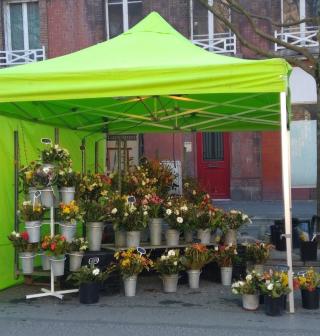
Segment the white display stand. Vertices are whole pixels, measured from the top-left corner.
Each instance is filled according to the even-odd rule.
[[[43,288],[41,289],[42,293],[26,295],[26,299],[30,299],[42,297],[52,296],[57,298],[62,299],[64,294],[75,293],[79,291],[79,289],[75,289],[65,290],[55,291],[54,281],[54,277],[52,267],[51,265],[51,272],[50,276],[51,278],[50,289]],[[53,237],[55,233],[54,224],[55,224],[54,217],[54,207],[50,207],[50,233],[51,237]]]

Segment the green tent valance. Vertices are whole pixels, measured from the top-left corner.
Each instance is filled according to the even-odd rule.
[[[280,121],[279,93],[287,90],[290,67],[284,59],[248,60],[214,54],[197,47],[175,30],[158,13],[152,13],[130,30],[113,39],[71,54],[41,62],[0,70],[0,114],[55,126],[88,131],[107,131],[111,133],[133,133],[184,131],[217,131],[268,130],[279,128]]]

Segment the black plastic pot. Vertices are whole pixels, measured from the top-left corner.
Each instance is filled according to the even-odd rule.
[[[319,292],[317,289],[313,291],[303,290],[301,290],[302,304],[303,308],[306,309],[319,309]]]
[[[303,261],[316,261],[317,259],[317,247],[318,243],[315,239],[315,241],[306,241],[308,242],[301,241],[300,247],[301,259]]]
[[[80,285],[79,294],[80,303],[87,304],[91,304],[96,303],[99,301],[99,297],[100,283],[98,282],[90,282],[86,283],[83,283]]]
[[[273,298],[269,296],[266,295],[264,299],[266,316],[267,315],[272,316],[281,316],[283,313],[284,303],[283,296],[277,298]]]

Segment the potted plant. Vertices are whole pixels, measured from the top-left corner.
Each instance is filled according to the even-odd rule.
[[[21,233],[13,231],[8,237],[8,238],[12,243],[19,255],[19,259],[21,263],[22,269],[22,273],[25,274],[29,274],[33,273],[34,267],[34,260],[36,253],[38,249],[38,244],[29,242],[29,237],[27,232],[21,232]]]
[[[124,282],[125,296],[131,297],[136,295],[137,276],[145,269],[149,270],[152,265],[152,261],[145,255],[139,252],[135,248],[131,248],[124,251],[116,252],[114,256],[118,264],[119,270]]]
[[[40,241],[40,237],[41,221],[43,217],[44,213],[44,209],[42,207],[39,203],[32,204],[31,201],[24,201],[21,208],[20,209],[20,217],[24,220],[25,224],[25,228],[28,234],[30,244],[31,243],[37,243]]]
[[[83,215],[80,208],[74,200],[67,204],[60,203],[58,211],[58,216],[60,221],[61,233],[65,238],[67,242],[71,242],[74,238],[76,232],[76,228],[77,222],[82,222],[83,220]]]
[[[122,222],[124,227],[126,231],[126,243],[127,247],[136,247],[140,245],[141,235],[141,231],[147,227],[148,219],[148,207],[142,204],[126,203],[125,210],[123,216]]]
[[[194,212],[195,220],[197,231],[197,236],[201,243],[206,245],[210,244],[211,238],[211,234],[212,230],[216,228],[216,224],[220,219],[221,210],[216,209],[212,206],[210,196],[206,193],[202,202],[196,207]]]
[[[65,237],[59,234],[52,237],[48,236],[45,236],[43,241],[42,244],[42,248],[45,252],[46,255],[50,256],[51,268],[54,276],[60,276],[64,275],[64,269],[65,261],[66,259],[65,254],[67,251],[67,243]]]
[[[156,246],[161,245],[162,231],[163,221],[163,210],[162,212],[163,199],[158,196],[159,195],[153,194],[149,195],[149,194],[144,197],[143,203],[149,207],[149,211],[150,217],[149,221],[150,241],[151,245],[152,245]]]
[[[80,180],[80,174],[73,171],[71,167],[61,167],[59,170],[57,179],[57,183],[59,190],[61,198],[61,203],[68,204],[72,202],[74,200],[76,187],[79,184]]]
[[[298,287],[301,291],[302,305],[304,309],[319,309],[319,296],[320,278],[320,274],[313,269],[314,268],[310,268],[305,272],[300,272],[294,279],[294,283],[296,290]]]
[[[260,288],[261,276],[253,270],[252,272],[248,273],[244,280],[239,281],[232,283],[232,292],[237,295],[242,295],[242,305],[245,310],[251,310],[249,311],[257,310],[259,306],[259,292]]]
[[[224,243],[226,245],[233,244],[231,245],[236,245],[237,243],[237,232],[240,228],[249,223],[251,223],[250,218],[245,214],[240,211],[236,210],[231,210],[223,215],[221,218],[222,221],[224,221],[224,228],[225,232]]]
[[[40,197],[41,203],[44,207],[49,208],[54,206],[55,199],[53,187],[56,183],[56,173],[55,169],[50,169],[46,167],[44,167],[40,165],[41,166],[37,166],[33,174],[33,184],[36,189],[36,190],[40,192]]]
[[[269,272],[264,272],[260,286],[261,291],[264,295],[265,310],[267,315],[273,316],[277,316],[282,315],[284,307],[284,296],[291,292],[288,286],[288,276],[286,272],[274,272],[273,270],[269,270]]]
[[[79,287],[79,297],[80,303],[87,304],[91,304],[99,302],[99,294],[101,283],[107,279],[109,275],[114,269],[114,267],[110,267],[103,271],[98,268],[93,265],[95,264],[90,264],[90,266],[85,266],[81,267],[78,271],[69,276],[69,279],[73,279]]]
[[[123,221],[124,215],[126,208],[127,198],[122,196],[115,192],[112,198],[111,205],[110,218],[113,224],[115,246],[118,247],[125,247],[126,245],[126,233]]]
[[[184,255],[181,260],[183,265],[186,267],[188,275],[189,285],[190,289],[198,289],[199,285],[200,275],[202,268],[212,260],[212,253],[207,248],[204,244],[199,244],[197,243],[185,248]]]
[[[154,264],[155,269],[161,276],[163,283],[163,288],[165,293],[171,293],[177,291],[177,287],[179,275],[179,272],[183,270],[184,268],[182,264],[180,255],[179,250],[174,250],[172,249],[167,252],[163,254],[160,258],[158,258]]]
[[[69,153],[67,149],[61,147],[57,144],[51,144],[46,148],[41,151],[41,159],[43,163],[44,167],[59,166],[65,167],[66,166],[70,166],[71,162],[70,154]]]
[[[84,220],[86,224],[86,230],[88,243],[90,251],[100,251],[101,247],[104,224],[105,220],[108,218],[109,212],[108,201],[105,197],[101,197],[97,200],[86,201],[82,203],[82,206],[84,214]]]
[[[232,275],[232,266],[234,263],[238,258],[236,246],[232,245],[219,245],[214,248],[213,259],[213,260],[217,262],[221,269],[221,277],[222,285],[226,286],[230,286],[231,285]]]
[[[80,182],[79,187],[79,197],[81,201],[86,202],[97,202],[103,197],[108,197],[111,191],[111,179],[103,174],[88,174],[84,175]]]
[[[82,238],[77,238],[73,240],[69,243],[67,244],[67,248],[69,255],[69,268],[71,272],[77,271],[81,266],[82,261],[84,253],[88,248],[88,243],[85,239],[81,237]]]
[[[182,197],[170,197],[165,205],[165,219],[169,227],[166,233],[166,240],[167,246],[178,246],[179,244],[180,231],[182,231],[184,223],[189,220],[190,216],[190,211],[187,205],[187,201]]]
[[[32,161],[29,165],[25,166],[21,166],[21,168],[19,172],[19,176],[21,187],[21,189],[25,195],[28,195],[29,199],[32,203],[32,204],[39,203],[40,203],[40,200],[35,196],[36,190],[35,184],[33,179],[36,169],[40,167],[42,165],[34,161]]]
[[[267,243],[259,242],[254,242],[256,243],[249,244],[245,244],[246,250],[246,259],[254,265],[254,270],[261,275],[263,274],[264,270],[264,265],[265,263],[268,259],[270,255],[270,251],[273,247],[273,245]]]
[[[310,240],[309,234],[306,232],[302,231],[299,236],[300,240],[300,252],[301,260],[305,262],[306,261],[315,261],[317,260],[317,256],[318,242],[317,237],[315,236]]]

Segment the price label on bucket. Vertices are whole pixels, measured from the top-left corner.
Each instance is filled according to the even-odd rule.
[[[93,265],[94,265],[98,264],[100,260],[99,257],[92,257],[94,258],[89,258],[88,263],[90,266]]]

